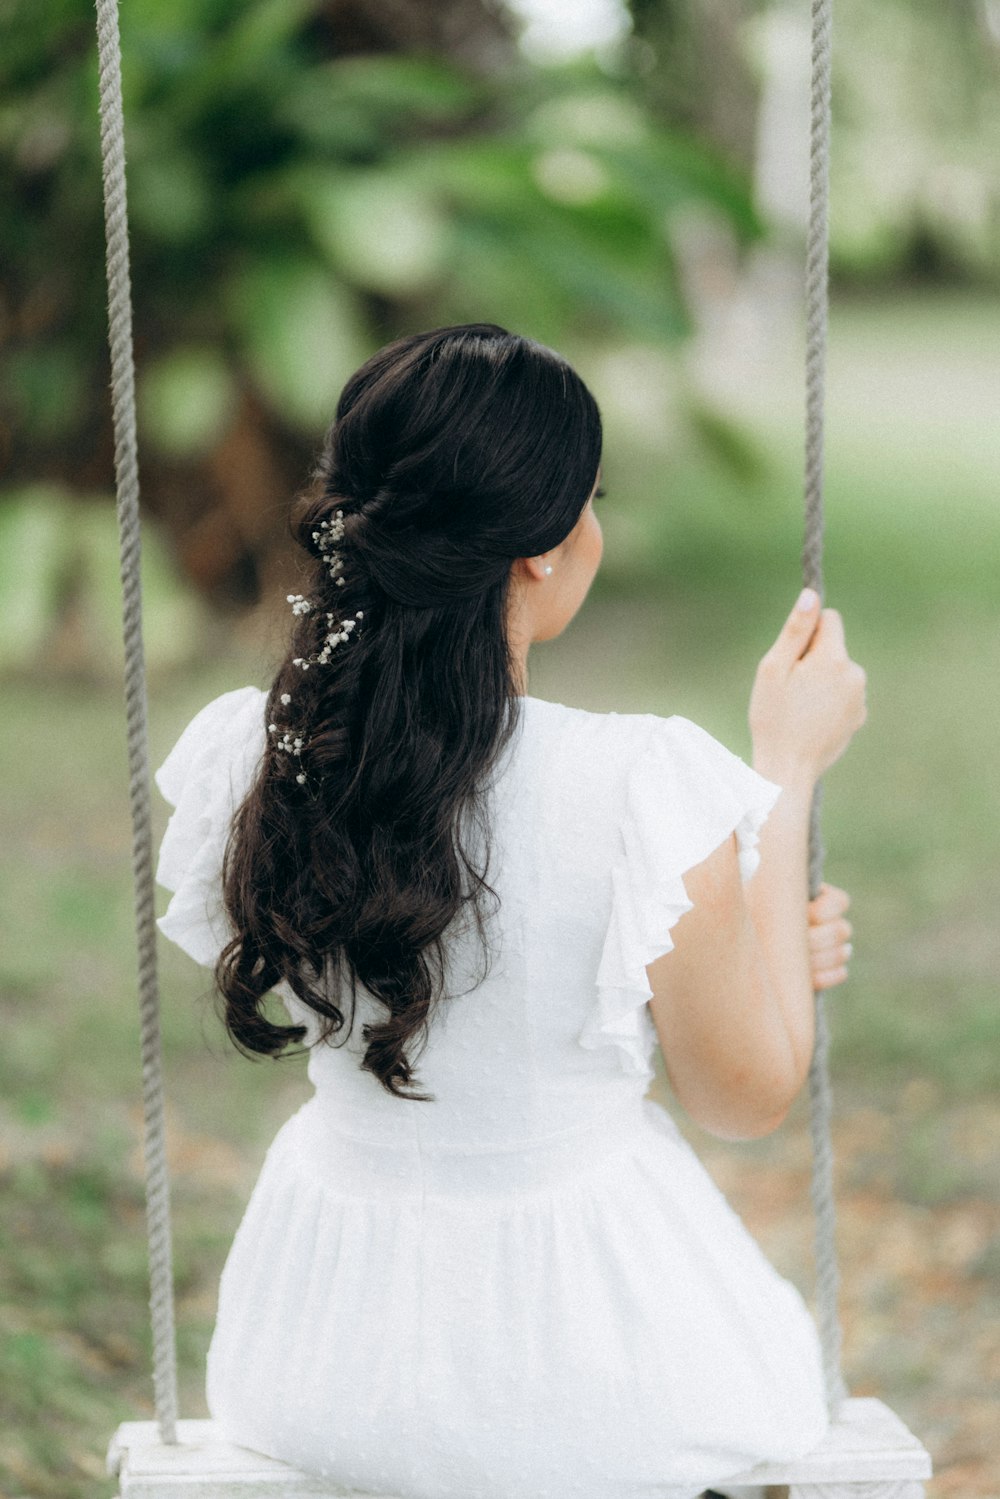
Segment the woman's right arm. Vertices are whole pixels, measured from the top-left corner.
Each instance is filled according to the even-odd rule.
[[[724,1139],[750,1139],[769,1133],[781,1123],[801,1084],[799,1055],[786,1019],[786,1007],[771,976],[765,947],[755,927],[740,878],[735,835],[684,875],[684,884],[693,907],[682,916],[673,931],[674,947],[645,968],[653,994],[649,1002],[670,1084],[681,1106],[702,1128]],[[761,865],[750,884],[757,882],[768,856],[761,829]],[[798,896],[804,919],[805,903],[800,889]],[[775,816],[781,798],[767,821]]]

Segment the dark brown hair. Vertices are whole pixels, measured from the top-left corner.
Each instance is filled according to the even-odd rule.
[[[395,1096],[431,1101],[433,1095],[400,1092],[415,1077],[406,1047],[419,1032],[426,1045],[428,1018],[443,981],[443,934],[467,902],[482,940],[489,851],[481,787],[516,727],[520,710],[505,628],[512,562],[553,548],[572,531],[591,493],[601,458],[601,421],[594,398],[568,364],[550,349],[491,324],[472,324],[401,338],[375,353],[344,387],[311,493],[292,511],[291,532],[311,559],[287,654],[267,698],[268,744],[256,778],[233,820],[223,866],[223,900],[235,933],[215,967],[226,1027],[241,1050],[274,1055],[305,1036],[304,1026],[275,1023],[264,1012],[264,998],[282,979],[323,1021],[324,1040],[343,1026],[340,978],[349,978],[353,1009],[358,979],[387,1010],[384,1022],[366,1025],[363,1065]],[[485,858],[479,869],[460,835],[469,817],[480,827]],[[317,663],[328,633],[352,617],[357,626]],[[340,568],[331,567],[330,526],[336,536]]]

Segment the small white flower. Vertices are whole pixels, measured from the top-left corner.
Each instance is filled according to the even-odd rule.
[[[291,701],[291,696],[288,692],[281,695],[280,700],[282,704],[287,706]]]
[[[304,784],[306,780],[305,774],[300,772],[296,777],[296,781],[300,784]]]

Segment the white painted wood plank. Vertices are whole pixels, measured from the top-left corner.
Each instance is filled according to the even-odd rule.
[[[212,1421],[179,1421],[177,1446],[162,1446],[155,1423],[124,1423],[112,1439],[108,1455],[109,1471],[120,1478],[120,1499],[269,1499],[399,1499],[391,1495],[359,1495],[218,1438]],[[735,1485],[792,1486],[790,1499],[921,1499],[922,1480],[932,1475],[930,1455],[893,1412],[876,1399],[859,1398],[846,1401],[825,1442],[813,1453],[788,1462],[765,1463],[728,1481]]]
[[[888,1479],[918,1481],[931,1477],[931,1456],[895,1413],[877,1399],[853,1398],[845,1402],[825,1441],[814,1452],[790,1461],[762,1463],[745,1474],[731,1480],[734,1484],[793,1485],[871,1482]]]
[[[266,1499],[355,1499],[355,1491],[343,1489],[320,1477],[303,1472],[263,1455],[221,1440],[216,1434],[213,1422],[206,1420],[180,1420],[177,1424],[177,1445],[162,1445],[155,1422],[122,1423],[108,1448],[108,1470],[120,1478],[120,1499]],[[356,1499],[397,1499],[397,1495],[364,1495]]]
[[[788,1499],[925,1499],[924,1483],[905,1480],[899,1482],[891,1480],[887,1482],[837,1484],[833,1485],[794,1485],[787,1489],[781,1487],[775,1492],[779,1495],[788,1495]]]

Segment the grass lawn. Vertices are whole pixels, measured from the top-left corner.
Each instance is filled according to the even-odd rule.
[[[855,1392],[882,1394],[932,1447],[938,1470],[931,1495],[997,1495],[1000,1473],[993,1437],[1000,1244],[997,1029],[1000,784],[992,763],[1000,732],[998,623],[1000,308],[926,296],[887,307],[857,304],[833,311],[828,452],[827,601],[844,611],[849,648],[869,671],[869,721],[824,785],[826,877],[852,892],[855,952],[850,983],[831,995],[847,1379]],[[112,1493],[102,1455],[116,1423],[151,1413],[125,751],[120,693],[29,679],[5,683],[1,895],[7,930],[0,958],[0,1180],[0,1493],[7,1499],[91,1499]],[[694,451],[677,453],[660,477],[609,438],[604,509],[607,571],[564,636],[532,655],[531,692],[597,709],[684,713],[748,756],[745,714],[753,671],[799,589],[798,396],[790,360],[732,396],[762,446],[763,471],[740,483]],[[174,1205],[182,1412],[202,1414],[201,1374],[222,1260],[270,1136],[307,1092],[301,1060],[253,1064],[228,1051],[205,993],[207,974],[166,943],[160,944]],[[774,1137],[746,1146],[723,1146],[691,1128],[691,1139],[782,1271],[809,1288],[809,1228],[804,1117],[800,1108]],[[267,678],[263,654],[235,645],[194,674],[162,677],[151,686],[151,758],[157,765],[189,716],[218,691]],[[613,562],[634,540],[634,524],[613,497],[633,487],[646,521],[641,586],[623,587]],[[168,812],[156,795],[157,837]]]

